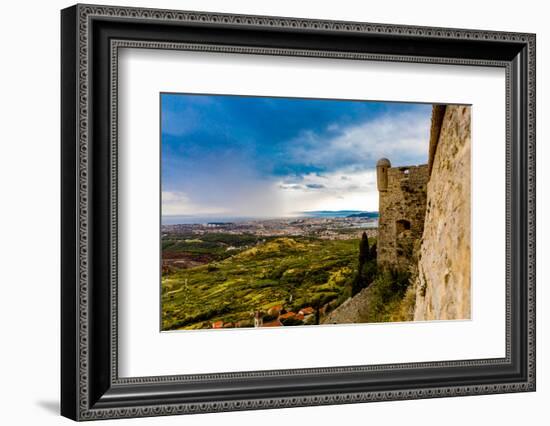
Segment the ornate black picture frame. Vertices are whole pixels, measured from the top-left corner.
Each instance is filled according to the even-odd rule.
[[[86,420],[377,401],[528,391],[535,391],[535,35],[515,33],[254,16],[83,5],[76,5],[61,11],[62,97],[62,264],[61,303],[62,337],[61,414],[75,420]],[[175,49],[290,56],[502,67],[506,73],[506,204],[506,352],[505,358],[420,363],[353,366],[329,366],[322,368],[154,377],[119,378],[117,362],[117,127],[117,52],[120,47]]]

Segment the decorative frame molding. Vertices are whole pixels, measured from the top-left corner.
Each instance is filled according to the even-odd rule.
[[[62,261],[62,414],[76,420],[176,414],[468,395],[535,390],[535,38],[533,34],[361,23],[132,8],[77,5],[62,11]],[[327,58],[504,67],[506,71],[506,204],[506,358],[496,359],[307,369],[178,376],[119,378],[117,364],[117,100],[118,49],[123,47],[206,51],[283,56],[310,56]],[[478,380],[466,385],[454,385],[445,378],[452,371],[473,371],[477,368],[487,371],[500,368],[509,379]],[[337,49],[293,46],[308,32],[328,37],[349,36],[342,45],[334,38]],[[403,374],[409,371],[429,371],[434,377],[432,386],[403,386]],[[213,390],[234,379],[248,381],[258,397],[251,397],[248,388],[233,394]],[[236,43],[213,43],[203,31],[214,27],[235,35]],[[270,46],[253,46],[246,42],[248,31],[273,34]],[[292,389],[291,381],[298,376],[311,379],[316,385],[302,393]],[[421,45],[416,55],[399,53],[399,46],[389,51],[389,42],[408,46]],[[344,390],[330,391],[330,382],[336,375],[350,379]],[[377,388],[380,372],[395,377],[394,383]],[[451,56],[437,55],[438,45],[456,47]],[[195,396],[188,392],[175,397],[166,395],[187,386],[197,390]],[[372,42],[363,52],[355,49],[355,38]],[[140,31],[158,34],[158,41],[139,39]],[[140,24],[140,30],[125,30],[128,23]],[[175,36],[174,29],[189,30],[189,34]],[[467,54],[461,46],[478,47]],[[107,253],[107,258],[100,257],[100,248]],[[100,177],[99,166],[108,177]]]

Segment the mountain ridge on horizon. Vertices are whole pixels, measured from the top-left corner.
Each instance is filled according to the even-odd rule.
[[[312,211],[300,212],[303,214],[315,216],[322,216],[343,217],[358,218],[362,217],[371,218],[375,218],[379,217],[379,213],[376,211],[351,210],[320,210],[318,211]]]

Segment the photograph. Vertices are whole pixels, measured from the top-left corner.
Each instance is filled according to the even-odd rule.
[[[471,106],[381,101],[174,93],[160,93],[161,183],[161,331],[274,327],[470,319],[470,310]]]

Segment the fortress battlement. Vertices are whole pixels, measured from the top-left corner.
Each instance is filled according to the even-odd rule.
[[[427,189],[427,183],[429,179],[428,165],[407,166],[391,167],[391,162],[385,158],[381,158],[377,164],[377,180],[379,195],[379,224],[377,248],[378,254],[378,265],[387,266],[403,269],[408,267],[412,260],[414,245],[422,236],[426,211]]]

